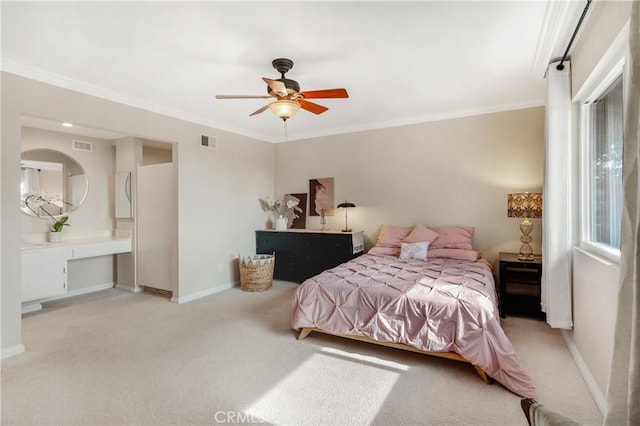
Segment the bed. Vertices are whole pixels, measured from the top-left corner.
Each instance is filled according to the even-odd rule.
[[[321,332],[471,363],[485,381],[495,380],[516,394],[528,398],[535,398],[535,390],[528,374],[520,364],[513,348],[500,325],[495,287],[491,265],[471,248],[473,227],[452,227],[430,228],[420,225],[410,228],[385,226],[381,230],[376,245],[367,253],[304,281],[296,291],[292,302],[291,325],[302,339],[312,332]]]

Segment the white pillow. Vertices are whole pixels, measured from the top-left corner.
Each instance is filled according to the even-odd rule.
[[[409,259],[426,260],[427,256],[428,246],[429,248],[429,242],[425,242],[407,243],[402,242],[401,245],[400,259]]]

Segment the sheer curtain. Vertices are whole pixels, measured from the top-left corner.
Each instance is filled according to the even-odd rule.
[[[607,410],[604,425],[640,425],[640,271],[639,267],[640,249],[639,185],[640,181],[639,169],[640,109],[640,2],[634,1],[631,10],[629,72],[627,82],[625,110],[623,161],[623,198],[620,276],[614,348],[607,390]]]
[[[27,193],[40,193],[38,170],[30,167],[21,167],[21,198]]]
[[[543,261],[542,292],[542,309],[546,314],[548,324],[555,328],[572,329],[571,294],[571,167],[567,166],[571,164],[571,97],[570,64],[565,61],[563,70],[557,70],[557,62],[549,65],[547,76],[547,88],[544,183],[543,192],[543,226],[542,249]]]

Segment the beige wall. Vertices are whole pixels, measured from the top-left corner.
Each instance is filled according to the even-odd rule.
[[[174,142],[178,145],[174,159],[178,169],[178,239],[179,297],[187,299],[223,288],[238,278],[237,266],[232,258],[238,253],[255,253],[255,230],[264,226],[264,213],[260,208],[258,199],[274,192],[274,148],[272,144],[120,104],[3,72],[2,77],[2,105],[1,186],[2,242],[1,275],[2,355],[6,357],[21,346],[20,315],[20,224],[19,200],[20,115],[24,114],[63,122],[68,121],[95,128],[112,130],[118,133],[147,139]],[[200,146],[201,133],[217,137],[218,150],[207,149]],[[217,265],[222,265],[222,272],[218,272]]]
[[[381,224],[410,226],[418,222],[428,225],[469,225],[477,227],[473,245],[493,262],[499,251],[518,251],[520,246],[519,220],[506,217],[507,193],[517,191],[540,191],[542,186],[544,131],[544,108],[538,107],[448,120],[283,143],[276,145],[276,194],[308,192],[308,179],[334,176],[336,204],[346,199],[358,205],[349,211],[350,228],[364,230],[368,241],[367,248],[375,243]],[[534,220],[534,251],[540,252],[541,220]],[[337,216],[327,218],[330,229],[343,229],[344,217],[339,211]],[[307,228],[320,228],[318,217],[307,218]]]
[[[193,134],[191,143],[178,144],[179,184],[179,267],[180,297],[205,291],[213,285],[239,280],[237,255],[255,253],[255,229],[264,229],[264,215],[258,200],[268,194],[273,194],[274,182],[274,145],[249,139],[241,136],[229,134],[217,139],[217,150],[199,146],[199,133],[211,134],[210,129],[202,128],[198,134]],[[216,273],[219,265],[223,267],[223,273]]]
[[[581,357],[591,374],[600,392],[604,395],[607,387],[609,368],[612,357],[613,347],[613,332],[615,325],[617,302],[617,291],[618,265],[592,256],[579,249],[574,249],[574,266],[573,270],[574,282],[574,308],[573,312],[575,321],[573,330],[569,332],[573,342],[580,351]]]
[[[151,147],[147,147],[143,145],[143,156],[142,154],[143,161],[143,165],[157,164],[162,163],[172,162],[172,152],[171,145],[167,143],[168,147],[167,149],[163,149]]]
[[[136,267],[137,240],[136,235],[135,223],[133,218],[118,218],[116,221],[116,229],[120,232],[125,232],[132,236],[132,253],[117,254],[117,288],[124,289],[131,291],[136,291],[136,278],[137,274]],[[115,152],[115,173],[126,172],[131,172],[132,206],[132,212],[135,212],[136,204],[136,198],[135,189],[137,186],[136,165],[142,163],[142,141],[138,138],[130,137],[126,137],[113,141]]]
[[[93,287],[93,289],[110,285],[113,286],[116,280],[116,263],[112,254],[106,256],[92,257],[88,258],[71,260],[68,263],[67,290],[72,294],[77,294],[82,291]]]

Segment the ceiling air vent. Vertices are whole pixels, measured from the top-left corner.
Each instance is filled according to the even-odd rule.
[[[73,140],[72,143],[72,149],[82,151],[92,151],[92,142],[86,141],[77,140]]]
[[[201,135],[201,146],[210,148],[215,149],[217,148],[217,142],[215,137],[213,137],[205,135]]]

